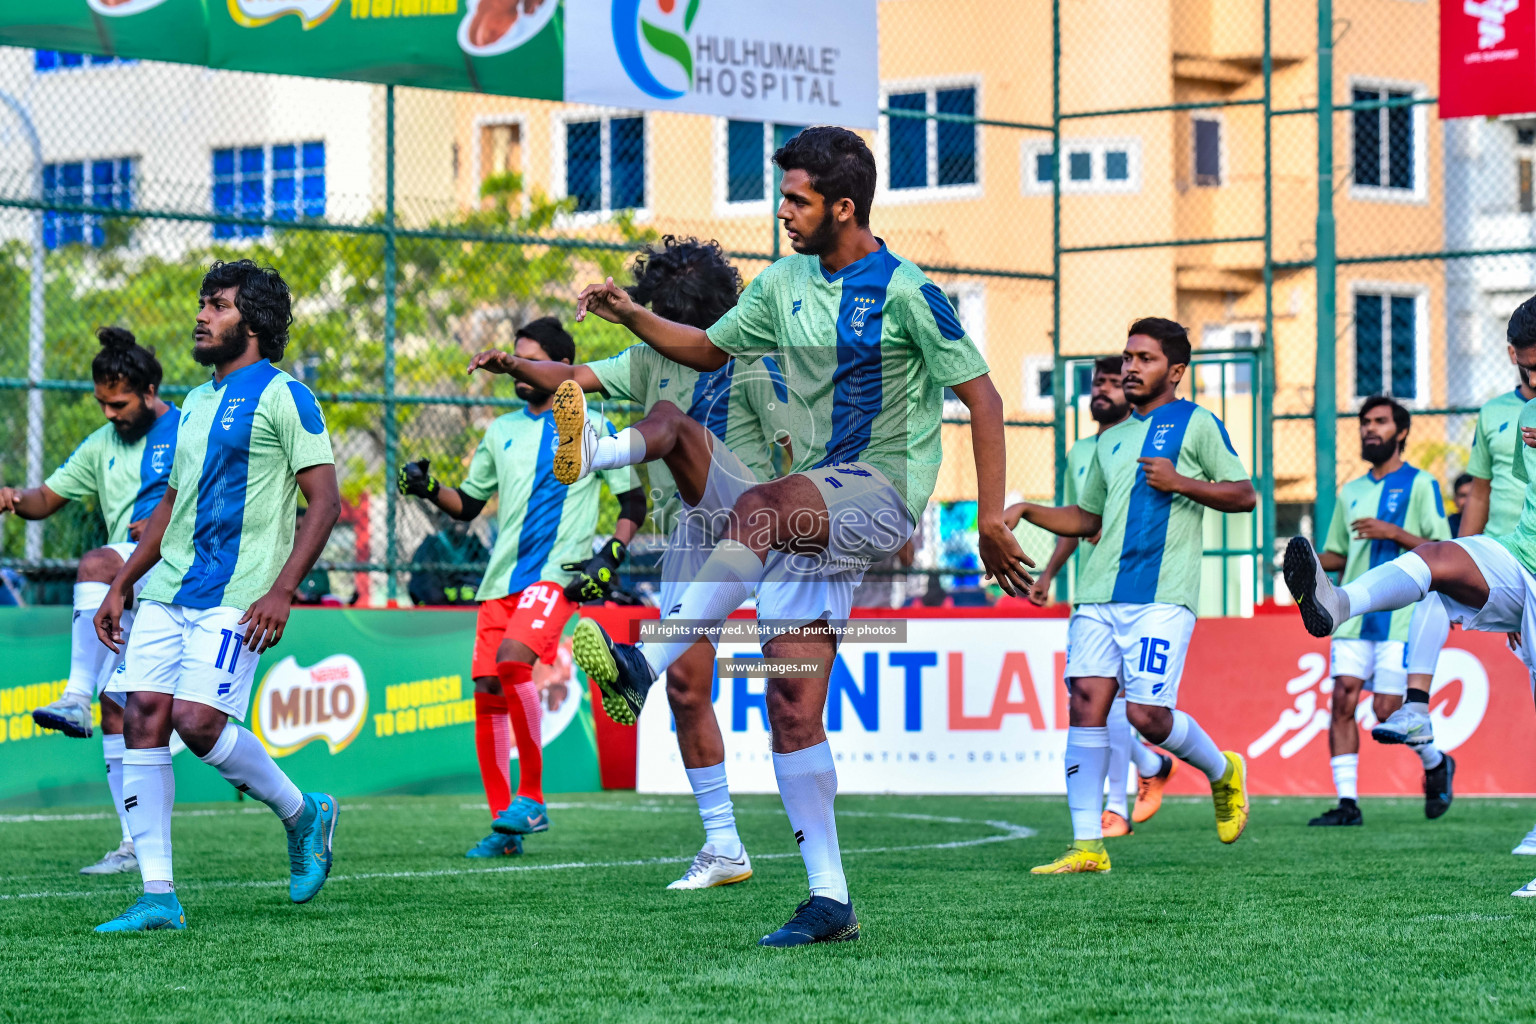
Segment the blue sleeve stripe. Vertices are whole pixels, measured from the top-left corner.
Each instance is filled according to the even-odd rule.
[[[775,394],[780,402],[788,402],[788,386],[781,369],[772,357],[764,357],[762,361],[767,370]]]
[[[926,300],[942,336],[949,340],[958,340],[966,334],[948,298],[940,288],[931,282],[922,285],[921,292]]]
[[[312,392],[297,380],[288,381],[288,386],[304,429],[311,434],[318,435],[325,431],[324,417]]]

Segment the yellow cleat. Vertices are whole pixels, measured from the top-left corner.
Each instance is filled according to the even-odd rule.
[[[1116,812],[1105,810],[1101,816],[1101,826],[1102,834],[1105,839],[1133,835],[1133,830],[1125,817]]]
[[[1037,866],[1031,869],[1031,873],[1040,875],[1053,874],[1100,872],[1109,872],[1111,868],[1109,856],[1101,841],[1080,841],[1074,843],[1064,854],[1049,863]]]
[[[1226,750],[1223,754],[1229,766],[1220,780],[1212,784],[1212,794],[1218,834],[1221,842],[1228,844],[1235,842],[1243,832],[1249,817],[1249,802],[1246,790],[1246,776],[1245,763],[1241,755]]]

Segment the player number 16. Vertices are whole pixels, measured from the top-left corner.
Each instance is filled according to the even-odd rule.
[[[1148,637],[1142,637],[1140,641],[1139,670],[1144,673],[1162,675],[1168,670],[1168,651],[1170,647],[1169,641],[1163,639]]]

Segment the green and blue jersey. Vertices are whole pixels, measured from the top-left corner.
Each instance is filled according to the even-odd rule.
[[[1339,492],[1323,551],[1347,557],[1341,582],[1349,583],[1370,569],[1388,563],[1407,550],[1391,540],[1364,540],[1353,535],[1348,524],[1363,518],[1375,518],[1402,528],[1412,535],[1431,540],[1450,540],[1449,527],[1438,482],[1430,474],[1404,462],[1399,468],[1377,480],[1370,471],[1344,485]],[[1335,637],[1376,641],[1406,641],[1413,612],[1412,605],[1393,611],[1381,611],[1351,618],[1336,631]]]
[[[194,388],[185,398],[168,485],[178,493],[161,545],[161,556],[142,594],[143,599],[193,608],[230,607],[245,609],[268,592],[293,548],[298,494],[297,472],[335,461],[321,408],[308,388],[264,359]]]
[[[464,494],[481,502],[498,495],[497,534],[490,561],[476,597],[483,602],[515,594],[539,580],[563,584],[572,577],[561,565],[589,560],[599,512],[599,487],[604,482],[615,495],[639,487],[635,471],[629,467],[591,473],[569,486],[558,481],[553,474],[553,457],[559,442],[552,409],[535,416],[524,407],[492,421],[473,456],[468,476],[458,489]],[[613,435],[615,427],[592,409],[587,414],[600,435]]]
[[[1507,548],[1529,571],[1536,573],[1536,450],[1524,444],[1520,434],[1525,428],[1536,428],[1536,400],[1525,404],[1520,413],[1515,430],[1519,446],[1512,467],[1512,477],[1524,491],[1524,501],[1520,517],[1514,529],[1506,534],[1492,536],[1495,540]]]
[[[173,405],[157,418],[146,435],[132,444],[125,444],[109,422],[86,437],[64,463],[45,480],[45,486],[60,496],[74,501],[94,496],[107,526],[108,543],[130,542],[129,525],[147,519],[165,492],[175,452],[180,411]]]
[[[1181,605],[1197,613],[1203,554],[1203,524],[1206,507],[1190,498],[1151,488],[1138,458],[1168,457],[1182,476],[1213,482],[1249,480],[1220,418],[1189,400],[1175,400],[1143,416],[1133,412],[1129,418],[1099,434],[1076,505],[1102,518],[1100,541],[1079,571],[1077,603],[1153,603]]]
[[[1067,470],[1063,483],[1063,504],[1068,505],[1078,504],[1078,500],[1096,451],[1099,435],[1095,434],[1078,440],[1069,450],[1067,456]],[[1096,545],[1087,538],[1081,538],[1076,551],[1077,565],[1081,568],[1093,551]]]
[[[1514,478],[1515,453],[1522,444],[1518,427],[1519,418],[1528,401],[1516,389],[1496,396],[1484,405],[1478,414],[1467,471],[1474,477],[1490,481],[1488,518],[1483,532],[1489,536],[1506,534],[1513,530],[1520,520],[1525,494],[1525,487]]]
[[[944,388],[964,383],[988,373],[987,364],[962,326],[945,294],[912,263],[889,252],[882,241],[880,248],[833,274],[826,271],[816,255],[791,255],[772,264],[749,283],[736,306],[706,331],[712,343],[727,353],[753,361],[772,354],[778,360],[790,392],[786,422],[793,449],[795,473],[835,464],[862,461],[876,467],[901,494],[913,523],[919,520],[935,485],[942,456],[940,434]]]

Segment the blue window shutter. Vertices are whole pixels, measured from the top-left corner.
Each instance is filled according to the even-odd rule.
[[[1355,396],[1361,398],[1383,393],[1383,297],[1379,295],[1357,293],[1355,297]]]
[[[1390,303],[1391,394],[1398,398],[1417,399],[1416,350],[1416,299],[1411,296],[1391,296]]]
[[[575,200],[574,210],[581,212],[601,209],[601,122],[597,121],[570,122],[566,127],[566,193]]]
[[[1068,152],[1068,179],[1072,181],[1079,181],[1086,182],[1091,180],[1091,153],[1087,151]]]
[[[1381,118],[1379,109],[1353,111],[1353,171],[1355,184],[1365,186],[1381,186]],[[1380,92],[1375,90],[1353,89],[1352,102],[1359,103],[1378,101],[1382,98]]]
[[[927,187],[927,121],[920,117],[888,117],[889,174],[891,190]],[[888,98],[888,109],[926,112],[926,92],[892,94]]]
[[[302,215],[307,218],[323,218],[326,213],[326,160],[325,143],[321,141],[305,142],[302,147]]]
[[[727,125],[727,201],[732,202],[757,201],[766,197],[764,141],[764,126],[758,122],[730,120]]]
[[[1414,114],[1412,106],[1388,107],[1386,114],[1388,144],[1387,148],[1388,182],[1389,187],[1411,190],[1415,187],[1415,166]],[[1405,100],[1413,98],[1411,92],[1391,91],[1386,94],[1386,98],[1392,100]]]
[[[645,141],[643,117],[614,118],[609,122],[610,138],[610,208],[615,210],[639,208],[645,206]]]
[[[938,185],[954,185],[973,184],[977,181],[976,160],[976,141],[978,129],[974,124],[941,120],[936,122],[937,171]],[[936,112],[955,115],[976,116],[975,88],[939,89],[936,93]]]

